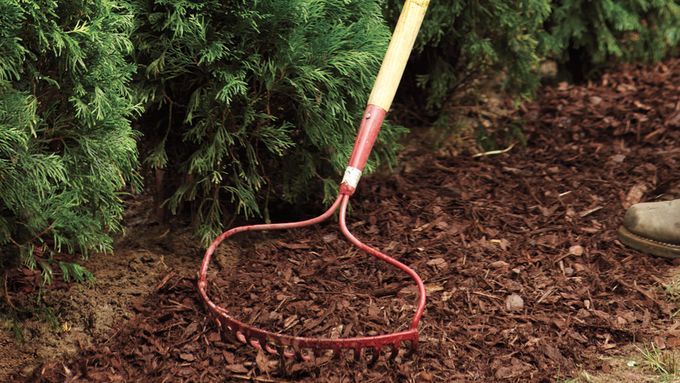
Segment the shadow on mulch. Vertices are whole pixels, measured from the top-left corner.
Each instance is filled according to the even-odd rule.
[[[629,67],[604,76],[599,84],[546,88],[536,101],[517,113],[525,122],[528,146],[497,156],[474,159],[430,153],[409,153],[399,173],[365,179],[353,201],[350,228],[358,237],[382,249],[417,270],[428,286],[428,305],[422,323],[419,355],[392,364],[383,360],[373,369],[365,369],[365,362],[327,361],[319,365],[287,364],[224,340],[208,318],[195,288],[195,270],[177,270],[162,280],[157,290],[134,307],[136,317],[120,325],[107,341],[83,350],[72,358],[51,362],[35,370],[34,376],[15,379],[30,381],[139,381],[154,382],[191,381],[332,382],[481,381],[551,382],[582,367],[597,369],[603,363],[596,355],[615,355],[628,343],[644,340],[668,347],[680,346],[671,307],[656,290],[671,261],[641,255],[622,246],[615,238],[625,207],[640,200],[680,198],[677,189],[680,179],[680,59],[649,67]],[[225,259],[212,267],[210,294],[237,317],[266,328],[313,336],[346,336],[396,331],[407,326],[414,309],[414,291],[409,278],[362,254],[342,241],[333,224],[277,235],[249,237],[240,251],[232,250]]]

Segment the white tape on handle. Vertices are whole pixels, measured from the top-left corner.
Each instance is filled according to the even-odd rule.
[[[350,166],[348,166],[345,171],[342,182],[352,187],[352,188],[356,188],[361,177],[362,173],[362,171],[357,168]]]

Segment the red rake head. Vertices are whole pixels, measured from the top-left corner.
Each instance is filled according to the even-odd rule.
[[[346,210],[351,192],[345,193],[341,187],[341,193],[331,207],[323,214],[315,218],[299,222],[243,226],[234,228],[223,233],[215,239],[205,253],[199,275],[198,287],[202,298],[222,331],[239,341],[270,353],[300,360],[307,360],[330,351],[337,357],[345,350],[352,350],[357,361],[363,355],[370,354],[369,365],[375,363],[382,352],[389,350],[389,358],[394,359],[402,348],[407,348],[407,356],[417,350],[419,336],[417,327],[425,307],[425,288],[421,279],[411,268],[379,251],[362,243],[349,232],[346,223]],[[235,319],[228,312],[211,301],[207,294],[207,271],[212,255],[219,244],[227,238],[240,232],[249,231],[279,230],[303,227],[322,222],[332,215],[340,207],[340,229],[348,240],[361,249],[379,259],[390,264],[408,274],[416,282],[418,289],[417,308],[409,329],[405,331],[383,335],[339,339],[298,337],[278,334],[251,326]]]

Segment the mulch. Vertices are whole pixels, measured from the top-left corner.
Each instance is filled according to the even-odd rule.
[[[649,67],[628,66],[605,75],[599,82],[576,86],[566,84],[545,88],[534,103],[523,106],[514,117],[523,122],[527,146],[516,146],[507,153],[474,158],[416,149],[407,152],[397,172],[364,179],[353,199],[349,226],[357,236],[414,268],[428,285],[428,305],[420,327],[421,345],[417,355],[392,362],[382,360],[370,370],[364,362],[323,360],[313,364],[285,362],[223,339],[206,314],[195,287],[195,270],[177,270],[160,281],[157,290],[134,306],[137,314],[103,342],[82,349],[78,355],[44,364],[30,377],[15,377],[19,380],[48,382],[83,381],[208,382],[212,381],[309,382],[550,382],[584,368],[596,370],[607,366],[597,355],[615,355],[631,342],[653,342],[663,349],[680,346],[680,329],[673,317],[675,308],[663,298],[660,285],[672,261],[645,256],[624,247],[615,237],[626,207],[638,201],[680,198],[680,60],[674,59]],[[344,241],[333,223],[283,234],[251,235],[222,255],[211,271],[210,296],[244,321],[288,334],[333,337],[385,333],[407,328],[414,309],[414,287],[408,277],[358,251]]]

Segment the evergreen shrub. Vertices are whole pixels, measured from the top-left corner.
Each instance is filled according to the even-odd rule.
[[[294,202],[331,196],[349,157],[358,124],[390,35],[377,0],[272,0],[268,1],[212,0],[198,2],[182,0],[140,0],[135,3],[139,24],[134,38],[140,74],[140,93],[148,108],[142,123],[146,145],[151,147],[145,161],[156,169],[164,169],[165,187],[169,188],[167,206],[174,212],[183,207],[190,206],[203,242],[211,241],[235,211],[247,217],[262,216],[269,219],[268,206],[272,200]],[[375,154],[369,164],[370,169],[394,159],[397,139],[403,129],[387,124],[381,132]]]
[[[465,0],[455,2],[431,1],[406,74],[405,86],[401,88],[400,99],[406,101],[425,100],[424,106],[431,111],[437,111],[449,97],[457,95],[476,80],[490,74],[503,72],[505,80],[505,89],[519,98],[530,97],[539,84],[539,64],[546,59],[557,60],[563,75],[578,80],[587,78],[606,65],[632,61],[658,61],[669,55],[677,54],[680,41],[680,5],[674,0],[560,0],[526,0],[515,2],[500,0],[472,1]],[[402,0],[388,0],[385,4],[385,17],[394,24],[398,18]]]
[[[553,3],[553,10],[550,22],[551,55],[564,63],[577,79],[587,78],[605,65],[621,62],[640,61],[652,62],[660,60],[672,54],[678,54],[678,45],[680,41],[680,4],[675,0],[566,0]]]
[[[520,96],[529,96],[539,84],[537,72],[541,57],[540,48],[542,26],[550,14],[550,3],[546,0],[528,0],[513,2],[502,0],[491,0],[481,1],[463,0],[454,2],[444,1],[431,1],[408,67],[402,94],[409,93],[413,100],[424,99],[427,109],[437,111],[451,94],[465,88],[481,77],[493,72],[505,72],[506,86]],[[385,16],[395,25],[403,0],[388,0],[385,5]]]
[[[119,194],[126,184],[136,180],[136,143],[130,120],[138,110],[128,86],[135,68],[125,58],[133,50],[129,37],[135,22],[133,16],[108,0],[32,0],[0,0],[0,262],[6,265],[20,258],[29,267],[39,264],[51,275],[50,264],[57,264],[67,279],[70,271],[76,278],[84,272],[75,266],[51,260],[53,251],[84,254],[109,251],[113,248],[110,233],[119,229],[123,209]]]

